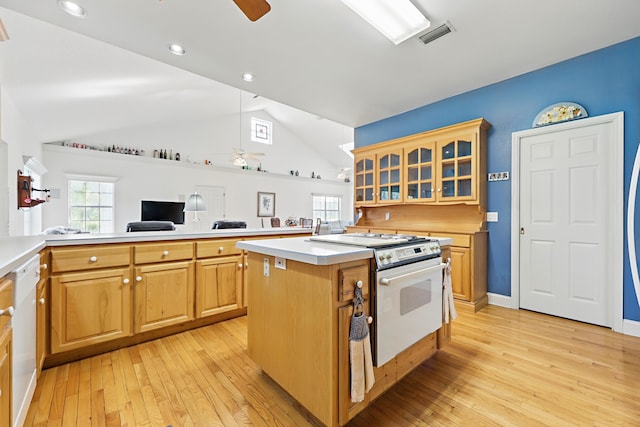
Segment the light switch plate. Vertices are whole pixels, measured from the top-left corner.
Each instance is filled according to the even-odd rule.
[[[279,257],[275,257],[275,261],[274,266],[279,269],[286,270],[286,259],[284,258]]]
[[[487,212],[486,215],[486,221],[489,222],[498,222],[498,212]]]

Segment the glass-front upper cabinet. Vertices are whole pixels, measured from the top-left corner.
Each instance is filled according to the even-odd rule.
[[[371,204],[375,202],[375,196],[374,192],[375,188],[374,180],[375,174],[374,170],[375,162],[375,157],[374,153],[369,155],[356,155],[354,159],[354,188],[355,206],[367,204]]]
[[[439,155],[440,175],[438,178],[437,198],[442,201],[472,200],[476,198],[474,181],[476,170],[475,166],[477,155],[474,151],[474,138],[471,136],[467,138],[456,138],[452,140],[446,140],[438,143]]]
[[[406,202],[429,202],[435,200],[435,174],[434,170],[435,162],[435,143],[431,141],[422,143],[418,145],[405,148],[405,166],[406,170],[405,191]]]
[[[383,203],[402,202],[402,167],[401,156],[402,150],[391,152],[384,152],[377,155],[378,176],[377,189],[377,203]]]

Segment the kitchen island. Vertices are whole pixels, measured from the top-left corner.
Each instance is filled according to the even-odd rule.
[[[248,252],[248,355],[260,366],[262,370],[326,426],[340,426],[345,424],[377,397],[425,360],[431,357],[450,337],[449,323],[423,338],[380,367],[374,367],[375,383],[362,402],[352,402],[349,354],[349,331],[356,285],[360,282],[365,299],[364,310],[366,315],[371,314],[371,261],[373,250],[366,248],[311,241],[307,238],[299,237],[275,241],[257,240],[238,242],[238,247]],[[442,239],[441,246],[450,245],[450,239]]]

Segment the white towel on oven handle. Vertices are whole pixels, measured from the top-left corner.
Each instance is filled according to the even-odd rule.
[[[443,270],[443,307],[444,321],[448,324],[450,319],[454,321],[457,317],[457,313],[455,308],[452,288],[451,269],[451,260],[449,257],[446,262],[446,265]]]

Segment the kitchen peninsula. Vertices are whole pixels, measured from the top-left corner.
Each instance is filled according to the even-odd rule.
[[[372,294],[375,290],[372,275],[374,249],[315,241],[307,237],[276,240],[255,240],[238,242],[238,247],[248,252],[248,305],[247,344],[249,355],[268,375],[326,426],[340,426],[345,424],[377,397],[424,361],[434,355],[450,338],[450,324],[444,324],[440,318],[438,329],[416,342],[381,366],[374,367],[375,383],[362,402],[352,403],[350,377],[349,334],[356,286],[360,285],[365,299],[364,312],[368,317],[374,306]],[[443,258],[450,256],[451,239],[437,239],[441,245]],[[434,298],[433,302],[442,305],[442,299]]]

